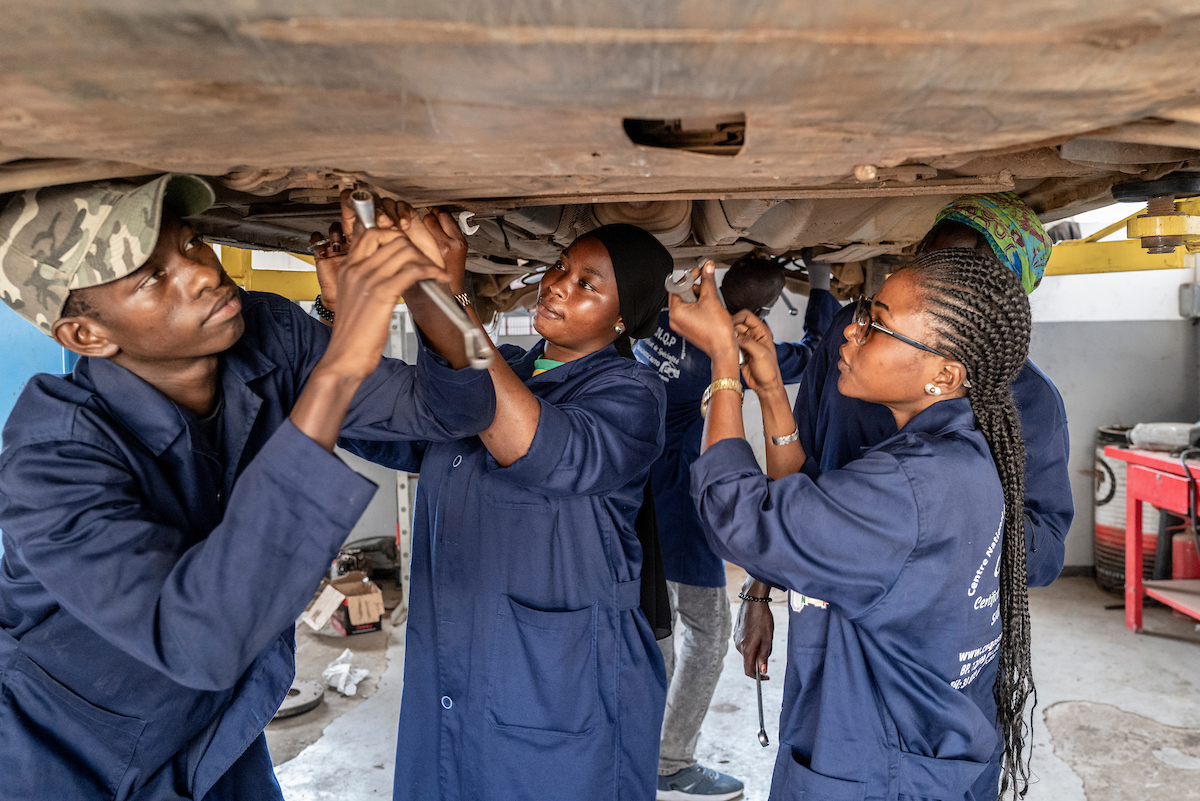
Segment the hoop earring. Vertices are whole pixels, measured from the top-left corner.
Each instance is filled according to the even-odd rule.
[[[927,383],[925,386],[926,393],[933,396],[937,396],[941,394],[941,389],[932,383]]]

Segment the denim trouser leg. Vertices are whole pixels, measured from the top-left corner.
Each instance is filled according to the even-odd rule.
[[[659,642],[663,649],[669,685],[662,733],[659,769],[660,775],[669,775],[695,764],[694,753],[700,730],[721,672],[732,629],[730,606],[725,587],[700,587],[668,581],[668,589],[671,597],[673,618],[683,623],[679,652],[675,655],[674,636]]]

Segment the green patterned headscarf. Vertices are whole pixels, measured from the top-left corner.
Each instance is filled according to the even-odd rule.
[[[999,260],[1019,275],[1026,293],[1032,293],[1042,279],[1051,251],[1052,243],[1036,214],[1013,192],[967,195],[952,202],[938,213],[934,225],[946,220],[966,225],[983,235]]]

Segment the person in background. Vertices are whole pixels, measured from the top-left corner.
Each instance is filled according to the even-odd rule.
[[[541,278],[534,326],[544,339],[529,350],[501,345],[489,370],[498,396],[495,419],[478,435],[450,443],[343,440],[342,446],[376,463],[420,474],[415,511],[407,640],[395,778],[395,798],[407,801],[524,801],[543,799],[648,801],[654,797],[658,744],[666,692],[661,651],[654,640],[670,626],[646,478],[664,443],[665,388],[652,371],[632,358],[630,339],[651,335],[666,294],[664,284],[673,264],[669,253],[652,235],[631,225],[606,225],[576,239]],[[424,218],[446,263],[454,293],[464,292],[467,245],[452,216],[439,211]],[[432,341],[455,333],[443,319],[425,319],[421,308],[410,301],[411,314]],[[468,296],[458,295],[473,316]]]
[[[667,388],[666,445],[650,472],[665,572],[671,602],[672,622],[682,621],[683,639],[677,656],[673,636],[660,640],[666,665],[668,691],[659,758],[657,798],[661,801],[726,801],[742,794],[744,782],[696,762],[695,750],[700,730],[721,673],[732,625],[723,560],[709,548],[690,495],[691,466],[699,456],[703,421],[700,412],[701,398],[710,381],[711,363],[708,357],[670,329],[668,311],[663,309],[654,334],[638,342],[633,351],[637,360],[655,369]],[[779,343],[774,345],[784,384],[797,382],[819,340],[840,307],[829,291],[830,265],[815,263],[809,266],[811,292],[804,320],[804,338],[798,343]],[[730,314],[746,309],[763,318],[779,299],[784,287],[784,271],[776,261],[750,256],[737,260],[722,278],[721,291]]]
[[[1025,492],[1023,510],[1028,585],[1047,586],[1062,572],[1066,538],[1075,514],[1068,472],[1069,442],[1067,420],[1061,395],[1049,379],[1028,357],[1011,387],[1020,416],[1025,450]],[[807,457],[802,470],[815,479],[824,472],[840,468],[896,433],[894,418],[884,406],[848,396],[839,391],[838,352],[847,341],[844,332],[854,316],[853,306],[845,308],[835,319],[828,336],[820,343],[800,383],[794,411],[800,442]],[[950,248],[967,248],[992,257],[996,268],[1014,272],[1027,294],[1038,286],[1050,256],[1051,242],[1035,213],[1012,192],[965,196],[943,207],[918,250],[923,254]],[[756,669],[766,675],[775,623],[767,603],[744,601],[738,612],[734,641],[744,660],[745,672],[752,676]],[[750,577],[742,590],[746,596],[770,599],[770,585]],[[998,779],[998,762],[981,775],[979,788],[990,787],[993,796]],[[820,625],[811,614],[796,625]],[[976,789],[982,798],[988,790]]]
[[[398,231],[374,231],[354,243],[338,279],[346,317],[330,330],[278,295],[239,290],[185,218],[208,209],[214,198],[210,185],[193,175],[168,175],[144,183],[106,182],[30,190],[14,197],[0,214],[0,295],[13,310],[82,358],[69,376],[36,375],[28,382],[5,426],[0,461],[0,526],[5,541],[0,566],[0,799],[203,799],[217,801],[282,799],[263,731],[292,686],[295,670],[294,623],[377,488],[331,453],[340,432],[385,438],[453,439],[484,429],[495,407],[491,379],[476,370],[457,370],[425,350],[415,366],[381,358],[394,304],[420,279],[446,280],[446,273]]]
[[[1027,700],[1035,699],[1031,666],[1023,510],[1024,443],[1010,387],[1027,358],[1031,327],[1029,302],[1015,273],[997,267],[993,255],[966,249],[947,249],[926,254],[890,276],[872,301],[860,300],[840,351],[838,385],[845,396],[881,405],[891,414],[897,431],[841,467],[810,477],[801,469],[808,457],[794,436],[797,427],[774,360],[769,331],[752,315],[730,318],[717,300],[710,270],[705,272],[697,304],[671,299],[672,327],[709,354],[713,363],[702,455],[692,469],[692,491],[710,543],[718,553],[788,592],[791,612],[779,745],[770,798],[995,801],[998,784],[979,779],[1003,769],[1001,789],[1023,796],[1029,784]],[[760,399],[767,444],[765,476],[744,437],[741,401],[743,377]],[[746,366],[739,371],[738,347],[746,354]]]

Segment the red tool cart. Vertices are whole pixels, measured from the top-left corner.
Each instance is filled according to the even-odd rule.
[[[1187,461],[1187,474],[1179,458],[1160,452],[1107,446],[1104,451],[1106,456],[1126,462],[1125,602],[1126,624],[1134,633],[1142,629],[1143,593],[1195,619],[1200,619],[1200,579],[1144,581],[1143,576],[1143,534],[1141,504],[1145,502],[1186,518],[1190,516],[1189,499],[1195,504],[1200,500],[1193,497],[1193,483],[1187,476],[1200,481],[1200,461]]]

